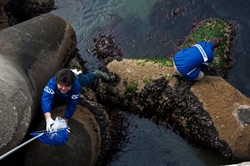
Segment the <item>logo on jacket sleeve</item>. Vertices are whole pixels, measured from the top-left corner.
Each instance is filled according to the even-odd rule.
[[[52,89],[47,86],[44,88],[44,92],[45,91],[50,94],[54,95],[55,93]]]
[[[79,94],[75,95],[73,94],[71,97],[71,99],[78,99],[79,98]]]

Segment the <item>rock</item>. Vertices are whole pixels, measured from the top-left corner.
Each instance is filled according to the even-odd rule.
[[[42,14],[50,12],[50,11],[55,9],[54,4],[54,0],[25,0],[21,7],[22,13],[22,15],[26,17],[28,19],[38,16]]]
[[[138,60],[124,59],[121,61],[114,61],[108,64],[107,68],[111,73],[115,73],[119,77],[119,81],[109,82],[110,83],[101,82],[97,90],[98,96],[102,99],[113,104],[131,111],[139,116],[143,116],[160,124],[172,126],[173,130],[178,131],[180,135],[191,143],[209,147],[218,151],[228,158],[233,160],[238,159],[245,160],[249,160],[248,141],[250,138],[249,134],[250,127],[248,126],[250,117],[248,113],[250,106],[250,100],[220,77],[212,76],[205,76],[203,80],[194,83],[190,83],[171,76],[173,71],[172,67],[162,66],[156,63],[148,62],[143,62],[143,60]]]
[[[150,59],[122,59],[114,58],[112,62],[109,58],[107,66],[111,80],[107,83],[103,82],[99,82],[96,93],[99,98],[119,107],[129,110],[140,117],[148,118],[156,123],[170,127],[191,144],[210,148],[218,151],[227,158],[233,160],[249,160],[249,151],[247,150],[249,137],[248,138],[249,129],[248,125],[249,121],[248,113],[250,102],[248,98],[235,89],[223,79],[227,77],[227,70],[230,66],[231,55],[230,54],[231,43],[235,34],[232,25],[219,19],[208,19],[195,24],[194,28],[190,33],[180,44],[176,51],[182,48],[188,47],[198,42],[203,40],[207,41],[213,37],[219,37],[221,40],[221,45],[218,49],[214,51],[215,59],[212,64],[212,72],[208,72],[202,81],[198,82],[188,82],[172,76],[173,70],[172,59],[163,58],[161,59],[154,58]]]
[[[10,26],[8,24],[8,19],[6,14],[4,10],[5,5],[11,0],[1,0],[0,5],[0,30],[4,29]]]

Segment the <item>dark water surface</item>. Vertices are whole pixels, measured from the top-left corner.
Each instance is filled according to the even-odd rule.
[[[189,32],[192,28],[192,23],[211,17],[216,17],[224,20],[230,22],[235,25],[237,34],[236,39],[232,46],[231,52],[235,62],[234,66],[229,71],[230,76],[228,82],[248,97],[250,97],[250,75],[248,69],[250,62],[250,40],[249,36],[250,32],[250,0],[244,0],[237,1],[233,0],[137,0],[55,0],[57,8],[57,10],[50,12],[67,20],[72,26],[76,32],[77,36],[79,52],[88,63],[88,68],[96,68],[98,62],[86,50],[90,49],[93,44],[93,37],[95,37],[100,33],[111,34],[120,45],[125,58],[148,57],[168,57],[172,55],[174,50],[178,44],[179,39],[183,39]],[[111,166],[156,165],[182,166],[191,165],[196,166],[230,164],[230,162],[214,152],[202,149],[197,149],[189,145],[180,137],[176,134],[145,119],[140,119],[133,115],[129,115],[131,125],[129,128],[131,135],[128,145],[119,153],[120,158],[112,162]]]

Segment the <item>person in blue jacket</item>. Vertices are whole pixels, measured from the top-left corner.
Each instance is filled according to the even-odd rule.
[[[190,81],[200,80],[203,78],[204,74],[201,70],[201,68],[206,67],[204,68],[208,67],[213,60],[214,56],[213,52],[215,48],[216,48],[220,45],[220,41],[218,38],[214,38],[207,42],[204,41],[200,42],[189,48],[186,48],[181,50],[174,55],[173,60],[175,75],[179,75],[183,77],[185,80]]]
[[[84,75],[85,74],[80,74],[78,75],[74,73],[71,69],[63,68],[56,73],[54,77],[51,78],[45,87],[41,98],[41,108],[43,113],[46,120],[46,131],[50,131],[51,127],[54,123],[54,121],[51,116],[52,105],[54,100],[54,99],[59,100],[65,101],[67,104],[67,106],[64,112],[64,118],[66,122],[72,117],[76,109],[81,90],[81,87],[89,85],[94,82],[96,78],[102,78],[106,80],[109,80],[109,76],[105,73],[98,70],[89,73]]]

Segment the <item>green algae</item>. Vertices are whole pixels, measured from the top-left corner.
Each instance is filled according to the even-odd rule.
[[[148,84],[150,84],[152,82],[152,78],[150,77],[144,77],[143,79],[143,83]]]
[[[202,22],[202,26],[199,26],[198,29],[197,29],[190,33],[190,34],[186,39],[184,43],[180,46],[180,49],[190,47],[195,44],[201,41],[208,41],[211,39],[216,37],[220,39],[221,42],[219,47],[214,50],[214,59],[210,66],[216,69],[216,70],[220,76],[224,78],[226,77],[224,73],[224,68],[228,68],[228,64],[227,63],[229,58],[227,54],[228,54],[230,46],[230,32],[231,28],[229,23],[225,21],[215,18],[210,18]]]
[[[231,25],[227,22],[217,18],[210,18],[203,21],[186,37],[182,45],[178,47],[177,51],[181,50],[182,49],[190,47],[199,42],[204,41],[208,41],[213,38],[215,37],[219,38],[221,42],[219,47],[214,50],[214,61],[209,65],[219,73],[217,74],[223,78],[227,77],[226,76],[226,71],[224,70],[229,68],[228,63],[229,59],[230,61],[229,53],[230,45]],[[173,59],[171,58],[134,58],[134,60],[141,60],[137,62],[138,65],[145,66],[146,62],[151,62],[159,65],[159,67],[165,66],[170,67],[174,66],[173,65]]]
[[[125,88],[126,86],[126,89],[124,95],[125,97],[129,97],[137,94],[138,86],[138,82],[128,82],[130,83],[126,84]]]
[[[137,62],[137,65],[145,66],[146,63],[149,62],[156,64],[160,67],[166,66],[169,67],[173,67],[173,63],[172,59],[166,58],[141,58],[137,59],[132,59],[135,60],[141,60]]]

